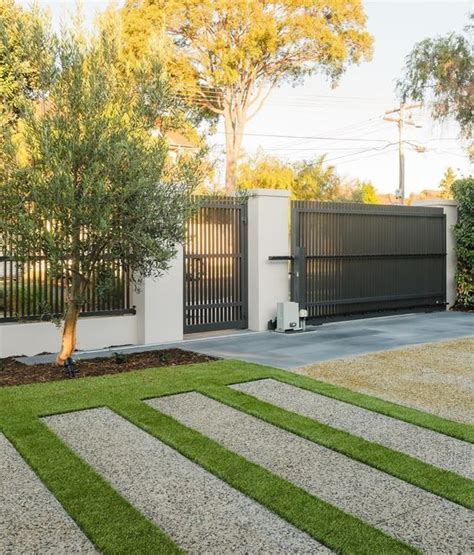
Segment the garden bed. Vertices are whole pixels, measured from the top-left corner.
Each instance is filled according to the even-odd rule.
[[[76,378],[115,374],[141,369],[185,365],[212,361],[217,359],[201,354],[175,349],[168,349],[126,354],[122,353],[115,353],[112,357],[76,360],[75,366]],[[69,379],[63,368],[51,363],[47,364],[26,365],[10,357],[8,358],[0,359],[0,386],[9,386]]]

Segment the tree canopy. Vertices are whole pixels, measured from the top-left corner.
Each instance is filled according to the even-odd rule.
[[[452,33],[444,37],[428,38],[416,44],[406,59],[406,66],[404,74],[397,84],[398,91],[403,102],[409,99],[432,103],[432,116],[436,119],[443,119],[447,117],[452,117],[458,122],[463,136],[467,138],[472,137],[474,121],[474,72],[473,21],[474,15],[470,16],[471,23],[467,26],[464,34]]]
[[[334,84],[349,64],[359,62],[370,55],[372,39],[365,29],[366,18],[360,0],[287,0],[283,1],[263,0],[129,0],[123,13],[127,22],[124,27],[129,36],[130,51],[136,56],[161,35],[166,37],[171,45],[168,61],[169,72],[178,77],[182,95],[206,108],[212,113],[224,119],[226,139],[226,185],[228,192],[234,188],[237,162],[239,157],[245,125],[259,110],[274,87],[284,82],[298,84],[307,76],[318,72],[327,76]]]
[[[257,188],[282,189],[290,191],[292,198],[296,200],[343,201],[366,203],[375,203],[379,201],[374,186],[369,182],[347,180],[338,175],[334,166],[326,164],[324,156],[319,156],[314,159],[288,163],[276,157],[260,153],[239,164],[236,178],[237,190],[241,190]]]
[[[24,161],[13,155],[15,143],[0,151],[2,174],[0,197],[1,251],[21,261],[33,253],[42,255],[47,261],[49,273],[54,276],[64,271],[61,281],[66,284],[66,308],[62,350],[57,361],[62,362],[74,351],[77,317],[93,275],[99,280],[92,285],[99,290],[107,284],[111,259],[127,270],[136,282],[147,276],[156,276],[166,269],[184,235],[187,216],[192,202],[190,196],[199,176],[195,159],[188,157],[173,165],[167,164],[167,148],[164,138],[151,133],[160,118],[169,117],[180,108],[180,102],[170,91],[157,62],[151,59],[125,76],[120,65],[118,39],[111,30],[104,30],[94,38],[87,37],[79,28],[51,37],[47,45],[49,55],[37,60],[34,70],[42,81],[43,90],[37,90],[22,108],[19,127],[26,155]]]
[[[0,124],[10,124],[17,118],[26,99],[30,99],[41,86],[41,76],[37,69],[38,58],[50,55],[47,46],[48,39],[45,15],[36,10],[31,11],[21,8],[12,0],[0,0]]]
[[[448,167],[445,172],[439,186],[441,190],[441,197],[447,199],[453,199],[453,192],[452,188],[454,183],[456,179],[456,174],[452,167]]]
[[[351,196],[351,201],[367,204],[376,204],[380,202],[380,200],[376,192],[374,185],[369,181],[357,181]]]

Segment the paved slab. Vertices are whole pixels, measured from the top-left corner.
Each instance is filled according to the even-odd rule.
[[[290,334],[281,334],[274,332],[267,332],[219,338],[213,338],[182,343],[182,348],[217,357],[238,359],[284,369],[291,369],[309,365],[317,362],[414,345],[452,339],[474,335],[474,314],[457,312],[439,312],[428,314],[420,314],[375,318],[329,324],[313,328],[306,332]]]
[[[102,408],[53,416],[45,418],[46,424],[126,498],[174,539],[176,543],[190,553],[331,553],[328,549],[262,506],[231,487],[158,440],[106,408]]]
[[[300,388],[271,379],[266,379],[233,385],[232,388],[251,395],[259,399],[350,433],[410,455],[438,467],[452,471],[469,478],[474,478],[474,446],[470,444],[421,427],[397,420],[341,401],[313,393]]]
[[[217,441],[229,449],[281,476],[319,497],[383,530],[389,534],[428,553],[467,553],[473,550],[471,531],[474,524],[473,514],[466,509],[370,467],[220,403],[198,393],[194,392],[153,399],[147,403],[192,428]]]
[[[56,499],[41,481],[3,434],[0,433],[0,554],[43,553],[91,554],[96,552],[94,547]]]

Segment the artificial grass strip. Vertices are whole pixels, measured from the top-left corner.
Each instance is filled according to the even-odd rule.
[[[228,450],[216,442],[185,426],[168,416],[141,402],[112,405],[112,410],[165,443],[243,493],[263,505],[315,539],[338,553],[354,553],[361,554],[388,553],[392,554],[417,553],[415,549],[390,536],[357,518],[316,497],[265,469]]]
[[[470,443],[474,443],[474,427],[463,423],[449,420],[430,413],[425,412],[355,391],[300,375],[278,370],[274,370],[274,379],[329,397],[351,404],[412,424]]]
[[[370,466],[470,509],[474,508],[474,490],[472,481],[453,472],[433,466],[411,456],[321,423],[315,420],[286,410],[231,388],[220,386],[211,386],[204,388],[200,388],[200,392],[218,401],[319,444]]]
[[[104,553],[117,554],[143,553],[176,554],[183,553],[171,539],[115,491],[112,487],[77,456],[54,434],[38,419],[30,419],[5,431],[6,436],[62,505],[67,512],[100,551]]]

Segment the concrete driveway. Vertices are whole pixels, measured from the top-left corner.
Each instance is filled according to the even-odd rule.
[[[441,341],[474,335],[474,313],[448,312],[423,313],[348,321],[309,327],[307,331],[287,334],[272,332],[245,332],[219,337],[201,337],[188,340],[176,345],[183,349],[223,358],[239,359],[284,369],[292,369],[323,361],[420,344]]]

